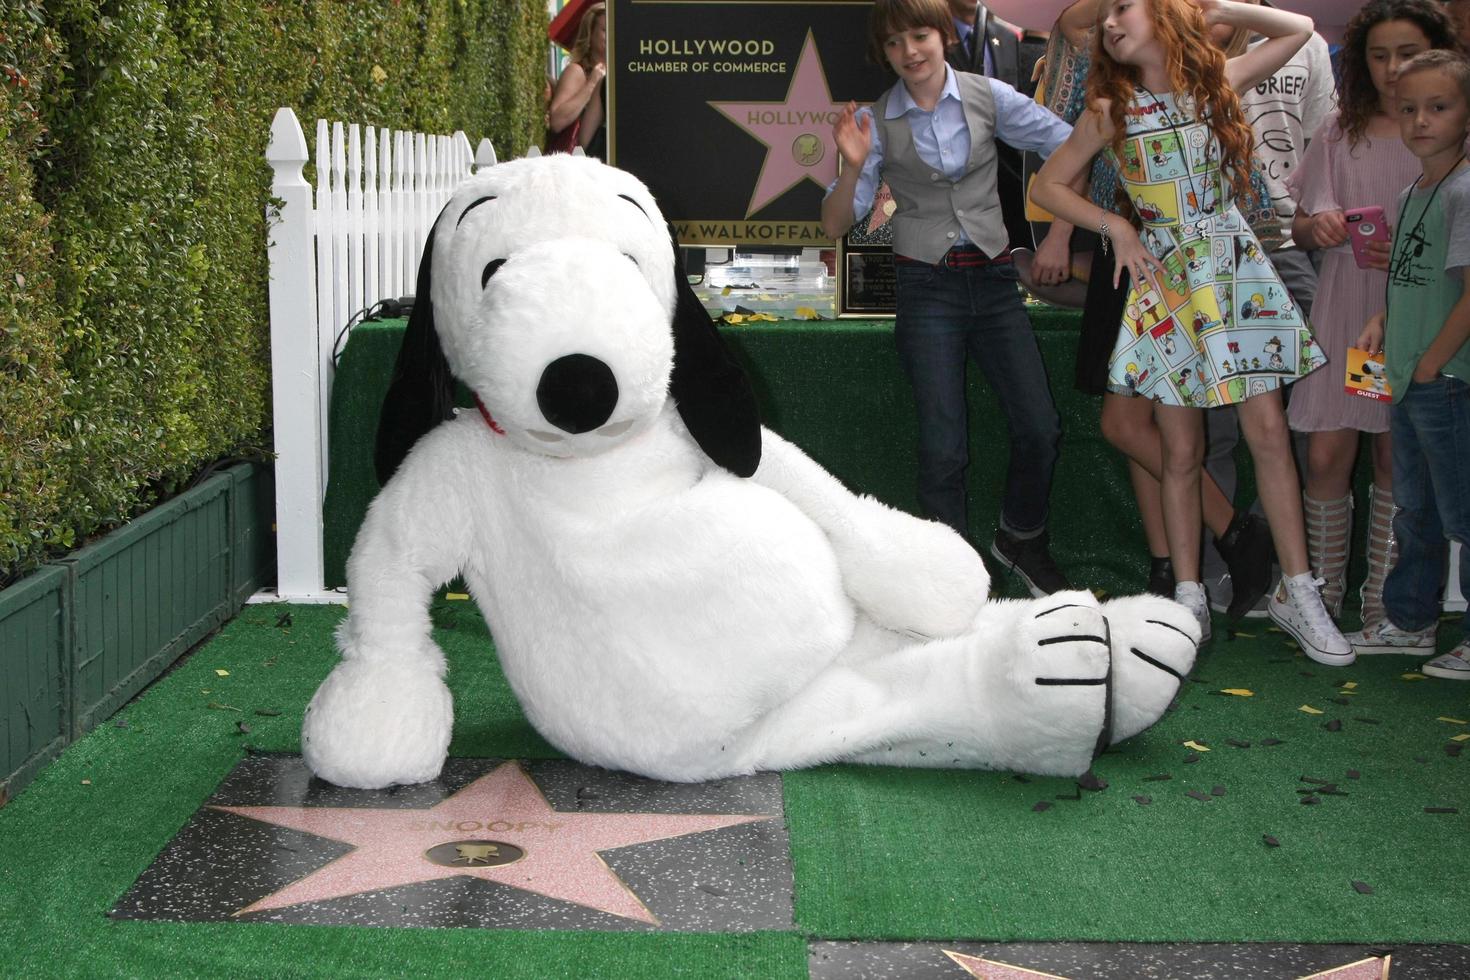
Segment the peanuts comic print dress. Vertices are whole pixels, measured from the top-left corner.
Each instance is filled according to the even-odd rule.
[[[1293,382],[1325,364],[1326,359],[1259,242],[1232,199],[1226,199],[1218,145],[1208,126],[1181,110],[1173,95],[1139,91],[1125,111],[1127,126],[1121,159],[1108,148],[1141,226],[1141,241],[1163,268],[1161,293],[1148,283],[1130,287],[1118,338],[1109,362],[1108,388],[1117,393],[1142,395],[1171,406],[1204,407],[1233,404]]]

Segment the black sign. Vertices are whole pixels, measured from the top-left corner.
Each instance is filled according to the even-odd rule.
[[[639,177],[651,188],[684,244],[800,246],[831,243],[818,222],[824,189],[837,175],[837,155],[831,131],[837,113],[850,100],[867,105],[892,83],[865,55],[869,4],[835,0],[726,0],[613,0],[609,5],[609,160]]]

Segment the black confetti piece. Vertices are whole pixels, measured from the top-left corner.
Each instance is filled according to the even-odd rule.
[[[1227,744],[1240,749],[1247,749],[1251,747],[1252,743],[1248,741],[1231,738],[1226,740]]]
[[[1185,794],[1199,801],[1209,802],[1211,798],[1210,796],[1197,790],[1190,790]]]
[[[1152,801],[1151,797],[1146,795],[1136,795],[1131,798],[1141,806],[1146,806],[1151,805]]]
[[[1081,789],[1076,789],[1072,794],[1056,794],[1055,799],[1063,801],[1080,801],[1081,797]]]
[[[1302,805],[1315,805],[1320,803],[1320,799],[1313,795],[1308,795],[1303,797],[1300,801]]]
[[[1224,797],[1226,794],[1226,790],[1225,786],[1217,784],[1212,787],[1210,791],[1210,795],[1216,797]]]
[[[1360,778],[1360,772],[1355,769],[1350,769],[1346,771],[1347,778],[1356,780]]]
[[[1266,738],[1259,741],[1262,746],[1273,746],[1283,744],[1282,740],[1274,738]]]
[[[1091,791],[1098,791],[1105,790],[1109,785],[1107,781],[1099,777],[1094,773],[1090,771],[1077,780],[1078,785],[1083,789]]]
[[[1307,671],[1299,671],[1300,676],[1307,678],[1312,678],[1315,676],[1314,673]]]
[[[129,727],[129,722],[125,719],[119,719],[114,723],[114,727],[122,729],[125,729]]]
[[[1432,814],[1458,814],[1459,811],[1457,807],[1449,806],[1427,806],[1423,808],[1425,813]]]
[[[1276,837],[1269,835],[1263,835],[1263,842],[1269,847],[1275,848],[1280,846],[1280,842]]]
[[[1444,749],[1447,756],[1454,758],[1458,758],[1464,749],[1462,743],[1450,742],[1445,744]]]
[[[1184,763],[1191,764],[1198,762],[1201,758],[1198,753],[1191,752],[1184,757]]]
[[[1355,880],[1351,882],[1353,889],[1360,894],[1369,895],[1373,894],[1373,888],[1365,882]]]
[[[1312,788],[1300,788],[1294,791],[1299,795],[1308,796],[1315,795],[1318,791],[1318,789],[1314,787]]]
[[[1350,794],[1334,787],[1330,788],[1324,787],[1319,790],[1320,795],[1342,796],[1344,797]]]
[[[254,713],[258,716],[267,717],[273,717],[280,716],[283,712],[278,709],[268,708],[266,709],[256,709]]]
[[[1023,784],[1027,784],[1031,782],[1029,778],[1021,774],[1013,774],[1013,778],[1018,782]]]
[[[1326,779],[1305,775],[1299,776],[1299,781],[1320,785],[1331,785],[1331,781]]]
[[[1350,705],[1352,702],[1350,698],[1341,696],[1332,699],[1334,703],[1341,705]]]
[[[1374,725],[1382,724],[1380,720],[1374,718],[1361,716],[1357,716],[1354,720],[1364,723]]]
[[[1038,801],[1032,808],[1032,812],[1044,812],[1052,807],[1052,803],[1048,801]]]
[[[291,613],[287,612],[278,617],[275,624],[276,628],[290,628],[293,622]]]
[[[1144,777],[1143,781],[1167,781],[1173,779],[1170,773],[1159,773],[1150,776]]]
[[[1326,722],[1321,726],[1325,729],[1332,732],[1336,732],[1342,730],[1342,722],[1338,719],[1333,719]]]
[[[1414,755],[1414,761],[1423,764],[1429,761],[1427,755]]]

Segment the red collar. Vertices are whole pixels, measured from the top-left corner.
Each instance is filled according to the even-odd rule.
[[[492,431],[499,435],[505,435],[505,431],[498,425],[481,400],[478,395],[474,396],[475,403],[484,420]]]

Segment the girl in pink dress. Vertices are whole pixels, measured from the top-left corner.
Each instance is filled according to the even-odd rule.
[[[1420,163],[1400,139],[1393,82],[1399,65],[1424,49],[1457,47],[1450,24],[1440,5],[1429,0],[1370,0],[1350,22],[1345,35],[1339,107],[1310,143],[1300,167],[1286,182],[1299,207],[1291,231],[1299,246],[1324,250],[1312,325],[1331,366],[1294,384],[1288,411],[1290,427],[1309,434],[1303,502],[1311,567],[1324,579],[1323,601],[1335,617],[1340,614],[1345,591],[1353,500],[1351,482],[1361,432],[1372,433],[1373,476],[1367,549],[1368,572],[1361,591],[1363,625],[1370,626],[1383,617],[1382,584],[1393,561],[1391,467],[1388,437],[1388,404],[1344,392],[1346,353],[1368,318],[1384,309],[1386,250],[1379,268],[1358,268],[1349,241],[1345,210],[1377,205],[1392,222],[1399,194],[1420,175]]]

